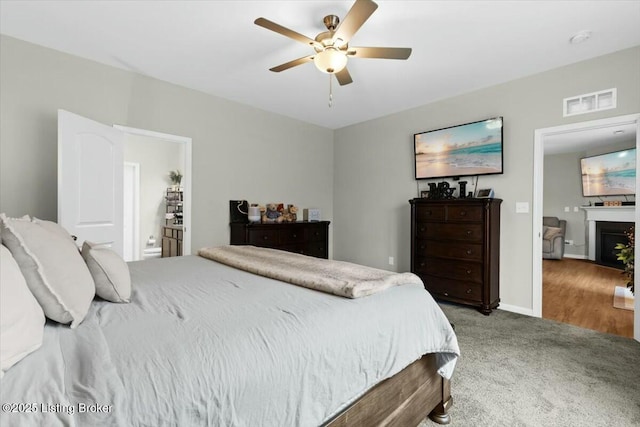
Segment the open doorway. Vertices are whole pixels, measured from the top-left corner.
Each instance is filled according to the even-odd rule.
[[[190,225],[191,199],[191,138],[117,125],[113,126],[125,132],[124,142],[125,177],[124,184],[124,252],[126,262],[163,256],[168,256],[165,246],[176,240],[172,235],[170,239],[165,239],[167,222],[166,216],[167,192],[171,185],[169,177],[171,171],[178,170],[184,175],[178,190],[182,193],[180,227],[173,227],[173,219],[171,232],[178,228],[180,232],[180,255],[190,255],[191,229]],[[129,168],[132,172],[127,174]]]
[[[640,114],[631,115],[578,123],[536,130],[534,144],[534,187],[533,210],[534,219],[533,234],[533,315],[542,317],[543,294],[542,289],[542,242],[544,207],[544,175],[545,149],[547,145],[551,146],[555,139],[560,144],[569,144],[571,140],[582,145],[583,151],[589,140],[584,137],[587,133],[607,132],[611,134],[621,126],[629,126],[635,134],[635,146],[640,148],[640,139],[638,130],[640,119]],[[639,298],[635,298],[634,327],[634,338],[640,341],[640,331]],[[636,208],[633,221],[637,224],[639,215]],[[637,181],[640,177],[636,175],[636,188],[640,188]],[[575,206],[568,205],[571,214]],[[636,159],[636,170],[638,167]],[[578,214],[583,214],[579,210]]]
[[[632,175],[635,171],[635,129],[633,123],[552,135],[544,139],[543,218],[542,317],[557,321],[629,338],[633,337],[633,311],[624,297],[627,292],[623,263],[617,259],[615,245],[628,242],[625,232],[630,231],[634,220],[635,179]],[[582,179],[582,166],[594,171],[604,165],[617,170],[609,179]],[[626,205],[606,207],[594,204],[616,201]],[[621,304],[613,297],[621,292]],[[599,221],[591,221],[592,216]]]
[[[86,241],[109,248],[129,261],[141,257],[137,247],[146,247],[151,241],[159,239],[164,248],[167,241],[169,249],[180,248],[169,255],[189,255],[191,247],[191,138],[172,135],[116,125],[110,126],[68,111],[58,109],[58,222],[72,234],[76,236],[80,245]],[[136,220],[140,212],[139,200],[145,194],[144,181],[138,178],[147,169],[145,160],[160,156],[159,143],[155,142],[137,160],[129,161],[125,169],[124,146],[125,136],[133,136],[154,141],[163,141],[179,148],[166,155],[172,159],[171,165],[155,173],[161,184],[162,189],[152,193],[160,193],[160,200],[168,201],[168,186],[172,168],[183,168],[181,184],[175,192],[180,194],[179,212],[173,210],[172,218],[180,218],[180,227],[164,225],[162,232],[158,231],[140,233],[141,227]],[[167,227],[179,235],[166,237]],[[129,222],[125,238],[123,222],[126,217]],[[170,203],[161,203],[168,212]],[[129,247],[126,252],[123,248],[125,239]],[[129,188],[124,191],[125,177]],[[122,204],[127,203],[126,215]],[[181,159],[176,163],[174,158]]]

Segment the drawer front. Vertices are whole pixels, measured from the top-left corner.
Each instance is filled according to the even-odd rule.
[[[448,278],[473,282],[478,283],[482,283],[482,264],[473,262],[452,260],[439,258],[421,257],[417,257],[414,267],[415,273],[420,273],[434,276],[442,278]]]
[[[473,224],[421,223],[416,224],[416,230],[417,238],[439,240],[455,240],[475,242],[483,242],[483,228],[482,224]]]
[[[416,245],[419,254],[437,258],[439,257],[475,261],[481,261],[483,257],[483,247],[481,244],[460,242],[461,243],[433,242],[434,241],[419,240]]]
[[[277,230],[256,229],[249,232],[248,244],[256,246],[267,247],[278,247],[278,237]]]
[[[483,206],[465,206],[449,205],[447,209],[447,221],[467,221],[478,222],[483,220]]]
[[[307,241],[325,241],[327,238],[327,230],[325,226],[317,225],[312,226],[307,226],[305,229],[305,236]]]
[[[328,249],[325,241],[313,241],[307,243],[305,249],[304,254],[315,257],[328,259]]]
[[[453,298],[470,301],[482,302],[482,289],[480,284],[466,281],[460,281],[440,278],[435,276],[423,275],[421,277],[427,290],[435,296],[441,295],[442,297]]]
[[[418,206],[416,209],[416,218],[418,222],[431,221],[443,221],[445,218],[445,206]]]
[[[278,230],[278,240],[281,245],[286,245],[294,243],[300,243],[304,242],[305,238],[305,233],[303,229],[298,227],[288,227],[288,226]]]

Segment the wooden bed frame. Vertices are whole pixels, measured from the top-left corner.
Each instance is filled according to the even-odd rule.
[[[396,426],[401,427],[416,426],[428,416],[433,421],[440,424],[450,424],[450,417],[448,411],[452,403],[450,392],[450,381],[441,377],[437,372],[434,354],[427,354],[392,377],[387,379],[376,385],[334,418],[322,426],[325,427],[353,427]]]

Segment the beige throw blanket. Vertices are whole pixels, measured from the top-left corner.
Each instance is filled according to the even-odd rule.
[[[222,246],[213,248],[202,248],[197,252],[201,256],[240,269],[263,276],[348,298],[358,298],[379,292],[393,286],[405,284],[422,284],[421,278],[411,273],[396,273],[346,262],[323,259],[272,249],[249,246]]]

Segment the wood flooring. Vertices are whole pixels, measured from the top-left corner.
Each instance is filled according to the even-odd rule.
[[[543,260],[543,298],[542,317],[598,331],[633,338],[633,311],[613,308],[613,298],[615,286],[625,286],[626,282],[625,276],[621,274],[621,270],[598,265],[590,261],[567,258],[560,260]]]

